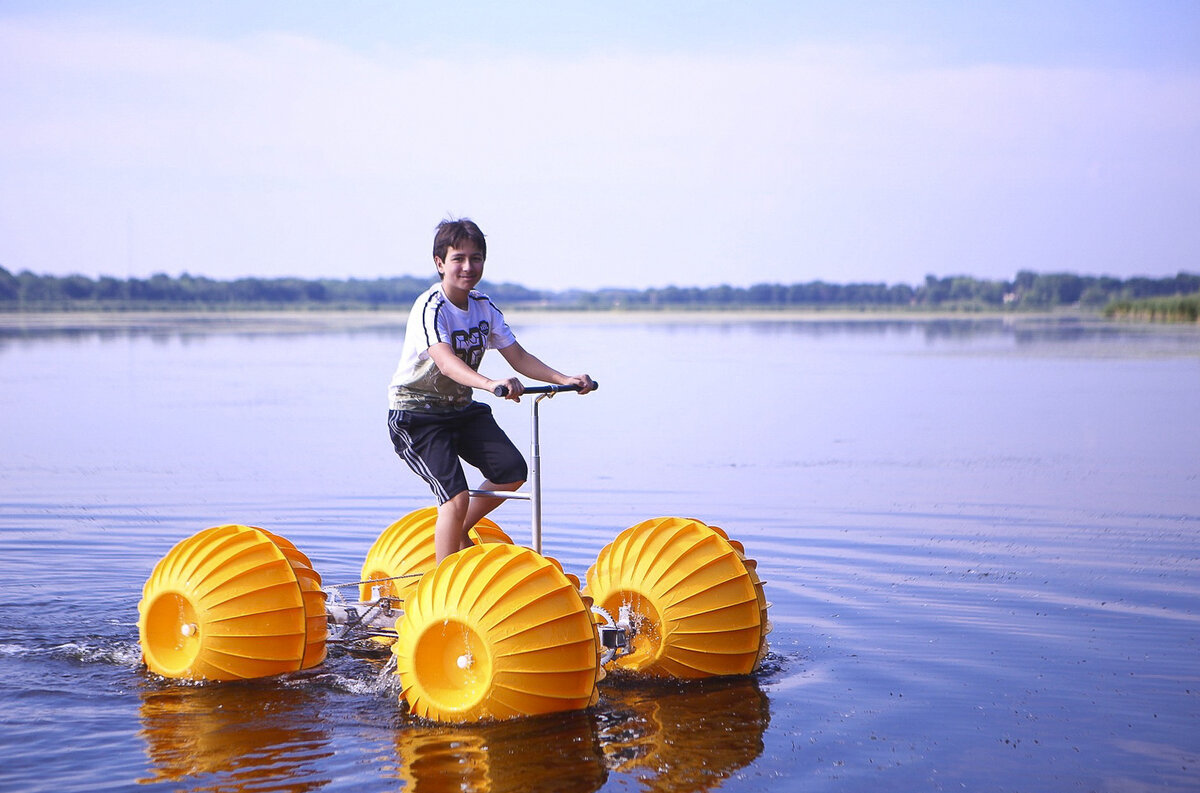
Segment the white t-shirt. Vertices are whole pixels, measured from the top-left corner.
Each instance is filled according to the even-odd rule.
[[[477,372],[486,348],[502,349],[515,343],[516,339],[500,311],[486,295],[474,290],[469,293],[467,310],[459,309],[443,294],[440,283],[434,285],[417,299],[411,311],[407,324],[401,359],[391,381],[389,391],[390,409],[423,412],[449,412],[467,407],[472,401],[472,389],[442,374],[428,354],[429,348],[437,342],[449,343],[455,354]]]

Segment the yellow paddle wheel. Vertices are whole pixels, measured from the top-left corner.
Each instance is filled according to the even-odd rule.
[[[362,567],[359,597],[361,601],[373,601],[383,596],[403,601],[405,592],[417,583],[421,575],[433,569],[436,565],[434,530],[437,516],[437,507],[425,507],[409,513],[386,528],[369,549]],[[477,544],[492,543],[513,544],[512,540],[494,521],[484,518],[470,530],[471,539]]]
[[[562,572],[556,563],[528,549],[506,544],[487,544],[466,549],[444,559],[434,570],[424,576],[406,601],[404,617],[397,621],[397,640],[393,648],[404,697],[415,716],[438,721],[460,722],[534,715],[586,708],[597,700],[596,684],[601,675],[599,641],[588,605],[575,582]]]
[[[585,593],[609,614],[621,615],[618,624],[628,624],[632,634],[630,652],[616,657],[612,663],[618,668],[652,676],[690,678],[751,674],[765,653],[765,636],[769,629],[766,617],[767,603],[753,563],[745,558],[741,545],[730,541],[725,532],[693,519],[672,517],[647,520],[623,531],[603,550],[587,574]]]
[[[139,608],[139,636],[146,665],[154,672],[165,677],[198,680],[228,680],[263,677],[309,668],[325,660],[325,593],[321,590],[320,577],[304,554],[286,540],[260,528],[238,525],[224,525],[205,530],[177,544],[158,562],[145,585]]]

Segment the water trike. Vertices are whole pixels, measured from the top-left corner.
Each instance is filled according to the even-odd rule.
[[[527,492],[472,491],[471,495],[523,499],[532,503],[531,548],[519,547],[496,523],[484,518],[470,532],[475,545],[436,562],[434,544],[435,507],[420,508],[387,527],[367,552],[359,582],[326,588],[308,557],[287,540],[263,528],[237,524],[214,526],[177,543],[153,568],[139,604],[139,637],[147,668],[162,677],[200,681],[224,681],[272,676],[312,668],[325,661],[327,643],[366,638],[389,643],[403,699],[416,716],[447,723],[516,717],[587,708],[598,700],[598,685],[609,669],[657,677],[692,678],[751,674],[766,656],[769,625],[763,583],[743,546],[719,528],[691,518],[659,517],[628,527],[603,548],[582,582],[543,553],[539,403],[572,386],[532,386],[530,487]],[[347,599],[342,588],[357,590]]]

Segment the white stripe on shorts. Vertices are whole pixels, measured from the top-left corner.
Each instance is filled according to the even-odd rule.
[[[430,471],[427,465],[414,449],[411,437],[406,430],[398,426],[394,418],[391,422],[391,430],[403,440],[404,447],[403,458],[414,472],[429,484],[440,504],[448,501],[448,496],[443,486]]]

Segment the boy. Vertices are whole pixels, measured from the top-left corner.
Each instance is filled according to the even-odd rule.
[[[490,299],[474,289],[482,277],[486,255],[486,239],[476,224],[467,218],[440,222],[435,233],[433,259],[441,280],[416,300],[407,323],[402,355],[389,389],[389,430],[396,452],[429,484],[439,502],[434,541],[437,561],[472,545],[468,531],[504,499],[470,496],[460,458],[479,469],[486,478],[479,489],[511,492],[523,485],[528,472],[524,458],[496,423],[488,406],[472,400],[472,387],[492,391],[498,386],[506,386],[507,398],[517,402],[525,389],[519,379],[491,380],[477,372],[486,348],[498,349],[514,371],[533,379],[558,385],[577,385],[581,394],[594,390],[594,384],[589,375],[565,376],[523,349]]]

